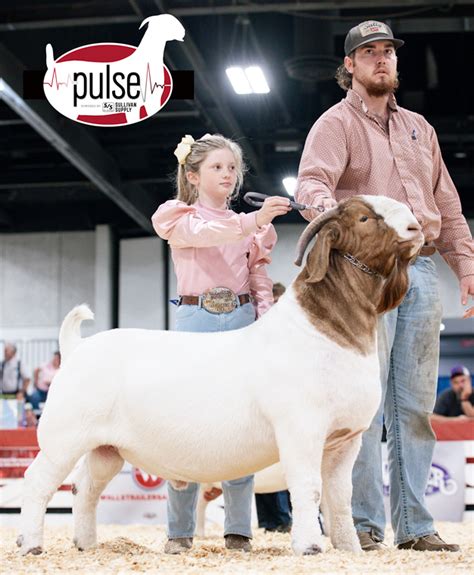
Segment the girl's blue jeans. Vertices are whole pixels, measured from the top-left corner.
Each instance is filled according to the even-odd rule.
[[[255,321],[255,311],[252,303],[247,303],[226,314],[213,314],[196,305],[182,305],[178,307],[176,314],[176,330],[194,332],[213,332],[233,330],[247,326]],[[236,534],[252,538],[251,527],[251,508],[253,493],[253,476],[222,482],[224,498],[225,514],[224,536],[230,534]],[[168,537],[172,539],[176,538],[193,537],[195,529],[196,517],[196,506],[199,493],[199,484],[190,482],[185,490],[177,491],[168,481]]]

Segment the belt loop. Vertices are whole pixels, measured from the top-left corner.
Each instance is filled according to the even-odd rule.
[[[202,303],[203,295],[199,295],[198,298],[198,304],[197,304],[199,308],[202,308]]]

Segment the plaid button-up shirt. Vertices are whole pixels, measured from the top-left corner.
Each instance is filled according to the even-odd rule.
[[[354,90],[349,90],[345,99],[328,110],[316,121],[308,135],[299,168],[298,183],[295,199],[299,202],[315,206],[322,197],[332,197],[338,201],[355,194],[384,195],[404,203],[410,208],[421,225],[427,242],[432,242],[459,278],[474,275],[474,244],[468,225],[461,211],[461,206],[456,189],[443,161],[434,129],[422,116],[398,106],[393,95],[389,98],[389,114],[388,125],[369,112],[361,97]],[[312,209],[302,213],[309,221],[318,214]]]

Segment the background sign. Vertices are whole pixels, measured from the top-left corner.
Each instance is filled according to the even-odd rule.
[[[464,443],[460,441],[451,441],[447,442],[436,442],[429,479],[425,495],[425,500],[429,511],[437,521],[462,521],[465,507],[465,456]],[[385,442],[382,446],[383,469],[385,504],[387,520],[390,518],[390,509],[389,492],[390,492],[387,455],[387,447]]]

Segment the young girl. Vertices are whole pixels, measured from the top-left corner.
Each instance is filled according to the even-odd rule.
[[[177,176],[177,199],[168,201],[161,205],[153,216],[152,221],[157,234],[169,243],[177,277],[178,307],[176,314],[176,329],[182,331],[205,332],[237,329],[249,325],[272,305],[272,282],[266,274],[265,265],[270,262],[270,253],[276,242],[276,234],[271,222],[275,216],[286,214],[290,209],[288,199],[281,197],[269,197],[258,211],[248,214],[237,214],[229,208],[229,203],[238,193],[243,181],[244,167],[241,149],[236,143],[219,135],[207,135],[196,141],[190,136],[184,137],[174,152],[179,162]],[[239,479],[223,482],[225,509],[225,523],[224,532],[226,548],[251,551],[251,504],[253,493],[253,475]],[[195,527],[195,511],[199,488],[197,483],[189,483],[186,489],[178,491],[168,482],[168,541],[165,546],[165,553],[178,554],[191,548]]]

